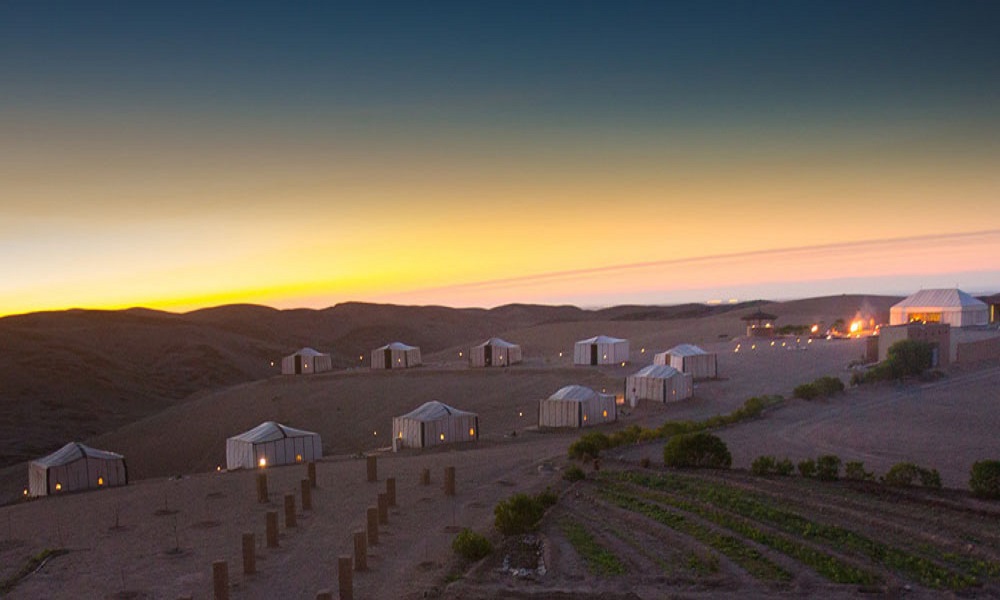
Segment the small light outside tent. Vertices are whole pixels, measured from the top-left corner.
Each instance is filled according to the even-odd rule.
[[[548,398],[539,401],[539,427],[571,427],[578,428],[596,425],[616,421],[616,409],[615,396],[610,394],[601,394],[587,387],[576,385],[570,385],[562,388]]]
[[[668,365],[684,373],[692,374],[693,379],[718,378],[717,361],[717,354],[709,353],[697,346],[689,344],[680,344],[665,352],[656,354],[654,360],[654,365]]]
[[[574,365],[609,365],[622,363],[627,361],[629,357],[629,344],[627,340],[602,335],[576,342],[574,348]]]
[[[243,468],[250,469],[261,466],[267,467],[313,461],[322,458],[322,444],[320,434],[292,428],[269,420],[250,430],[227,439],[226,446],[227,470]]]
[[[989,324],[989,306],[981,301],[958,289],[930,289],[918,291],[890,308],[890,325],[899,325],[911,322],[946,323],[953,327],[984,326]]]
[[[81,443],[71,442],[49,455],[30,462],[28,494],[34,497],[83,490],[126,485],[128,481],[126,464],[123,456],[117,453],[91,448]]]
[[[664,403],[678,401],[690,398],[693,392],[693,378],[691,374],[681,372],[669,365],[648,365],[626,379],[626,399],[632,407],[635,407],[640,399],[652,400]]]
[[[442,444],[476,441],[479,436],[478,414],[462,411],[437,401],[432,401],[424,404],[415,410],[405,415],[393,418],[393,438],[400,446],[410,448],[422,448]]]
[[[522,351],[519,345],[494,337],[479,345],[470,348],[469,360],[472,367],[506,366],[522,362]]]
[[[331,355],[319,352],[314,349],[306,347],[291,355],[287,356],[282,359],[281,368],[282,374],[302,374],[317,373],[332,370],[332,362]]]
[[[392,369],[409,368],[421,365],[421,355],[419,347],[410,346],[399,342],[394,342],[371,351],[371,369]]]

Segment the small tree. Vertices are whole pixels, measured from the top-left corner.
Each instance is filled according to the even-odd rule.
[[[1000,499],[1000,460],[982,460],[973,464],[970,475],[970,488],[974,494],[978,497],[989,499]]]
[[[695,467],[727,469],[731,466],[732,458],[730,453],[724,442],[715,435],[701,432],[672,437],[664,447],[664,462],[667,466],[676,468]]]
[[[887,473],[883,476],[883,482],[888,485],[893,486],[906,487],[915,485],[919,480],[920,486],[931,488],[941,488],[941,483],[940,476],[937,470],[924,468],[912,463],[906,462],[894,464]]]
[[[771,456],[761,456],[756,458],[751,465],[751,473],[760,476],[765,476],[776,472],[776,459]]]
[[[605,434],[598,432],[591,432],[582,436],[576,441],[571,444],[568,450],[569,457],[582,460],[590,460],[600,457],[600,452],[611,447],[610,439]]]
[[[492,545],[486,537],[467,528],[465,528],[457,534],[453,541],[452,546],[454,552],[469,561],[477,561],[489,555],[493,550]]]
[[[845,463],[845,478],[849,480],[860,481],[869,481],[874,479],[874,474],[865,470],[863,461],[849,461]]]
[[[820,396],[820,392],[813,383],[805,383],[795,387],[793,391],[793,396],[805,400],[811,400]]]
[[[776,463],[775,470],[776,473],[781,476],[789,476],[793,473],[795,468],[791,460],[786,457]]]
[[[834,481],[838,479],[841,465],[841,459],[835,455],[824,455],[817,458],[816,463],[816,478],[823,481]]]
[[[494,511],[495,517],[495,526],[503,535],[516,535],[525,533],[534,529],[544,514],[545,507],[538,498],[524,493],[519,493],[497,504]]]
[[[806,459],[799,462],[797,466],[799,472],[802,477],[809,478],[814,477],[816,473],[816,462],[812,459]]]
[[[913,375],[918,375],[932,366],[933,354],[933,346],[929,343],[917,340],[902,340],[893,344],[887,351],[887,360],[895,365],[894,371],[898,377]]]

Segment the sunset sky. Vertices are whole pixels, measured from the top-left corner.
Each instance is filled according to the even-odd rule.
[[[323,307],[350,300],[469,306],[530,302],[596,305],[796,297],[859,292],[907,294],[921,287],[960,287],[973,293],[1000,289],[1000,1],[584,2],[34,2],[0,2],[0,315],[48,309],[147,307],[178,310],[245,301],[281,307]]]

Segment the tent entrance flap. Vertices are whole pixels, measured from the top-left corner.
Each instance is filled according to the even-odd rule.
[[[294,369],[295,374],[302,374],[302,356],[297,354],[293,357],[295,362]]]
[[[590,353],[590,365],[598,365],[598,344],[591,344],[590,348],[591,352]]]
[[[492,366],[492,346],[488,344],[484,348],[484,362],[485,366]]]
[[[390,369],[393,367],[392,362],[392,353],[391,349],[384,349],[384,360],[385,368]]]

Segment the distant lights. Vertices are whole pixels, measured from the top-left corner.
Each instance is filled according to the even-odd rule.
[[[217,472],[221,472],[222,468],[221,469],[221,465],[217,465],[216,470]]]
[[[559,356],[558,354],[559,357],[563,357],[563,352],[559,352]]]
[[[523,417],[523,411],[519,411],[518,414],[519,417]]]
[[[265,457],[261,457],[258,462],[259,468],[263,468],[267,466],[267,460]]]
[[[26,498],[28,496],[29,492],[28,488],[24,488],[23,490],[23,494]]]
[[[626,364],[626,363],[624,360],[622,363],[621,361],[621,365],[623,368]]]
[[[461,351],[458,353],[459,357],[463,357],[463,352]]]
[[[373,430],[373,436],[377,436],[377,430]]]

